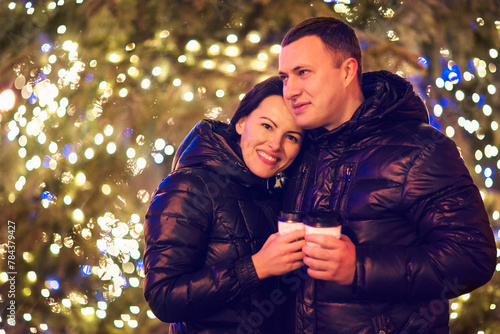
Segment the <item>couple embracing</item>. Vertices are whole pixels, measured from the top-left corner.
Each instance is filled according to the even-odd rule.
[[[377,333],[449,333],[448,300],[477,288],[489,281],[496,266],[496,246],[481,196],[461,158],[455,143],[430,125],[426,107],[409,82],[386,71],[362,73],[360,44],[352,28],[336,18],[319,17],[307,20],[292,28],[283,39],[279,63],[279,76],[261,82],[245,95],[229,124],[207,120],[200,122],[185,139],[177,151],[172,172],[161,182],[150,204],[145,221],[145,272],[144,293],[151,309],[160,320],[171,323],[170,333],[319,333]],[[341,237],[305,233],[302,229],[281,235],[277,231],[277,216],[281,210],[309,211],[316,210],[335,210],[344,220]],[[276,188],[277,174],[284,185]]]

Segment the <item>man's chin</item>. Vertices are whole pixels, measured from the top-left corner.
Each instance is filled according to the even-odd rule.
[[[305,122],[301,122],[298,120],[296,120],[296,122],[297,126],[298,126],[304,130],[312,130],[318,128],[316,125]]]

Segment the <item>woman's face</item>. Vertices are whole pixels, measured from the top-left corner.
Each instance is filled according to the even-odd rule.
[[[303,130],[296,125],[295,121],[286,107],[283,98],[277,95],[273,95],[264,99],[254,111],[247,116],[239,120],[236,125],[236,132],[241,135],[240,145],[244,161],[248,168],[256,175],[262,178],[268,178],[275,175],[283,170],[290,165],[297,155],[301,147]]]

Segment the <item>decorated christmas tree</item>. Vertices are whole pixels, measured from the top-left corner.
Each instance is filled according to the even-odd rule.
[[[3,220],[0,224],[0,333],[166,333],[168,328],[152,315],[142,295],[143,267],[142,263],[144,215],[156,186],[169,172],[173,155],[187,132],[202,118],[228,120],[243,94],[257,82],[277,73],[280,40],[291,26],[311,16],[336,16],[356,28],[363,50],[365,71],[385,69],[397,73],[411,81],[429,109],[433,125],[455,140],[471,173],[482,193],[496,235],[500,216],[498,135],[500,102],[499,89],[500,8],[495,1],[379,0],[339,1],[201,0],[170,1],[132,0],[0,1],[0,204]],[[500,333],[499,278],[497,273],[487,285],[471,293],[452,300],[450,313],[452,333]],[[439,300],[428,316],[444,311]]]

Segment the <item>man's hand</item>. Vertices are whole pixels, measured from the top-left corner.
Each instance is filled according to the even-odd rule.
[[[356,253],[355,246],[347,235],[341,235],[340,239],[329,235],[311,234],[306,236],[306,241],[312,242],[320,245],[321,247],[306,245],[303,246],[302,250],[305,255],[303,262],[309,267],[307,271],[309,276],[316,279],[332,281],[342,285],[348,285],[352,283],[355,275],[356,265]]]

